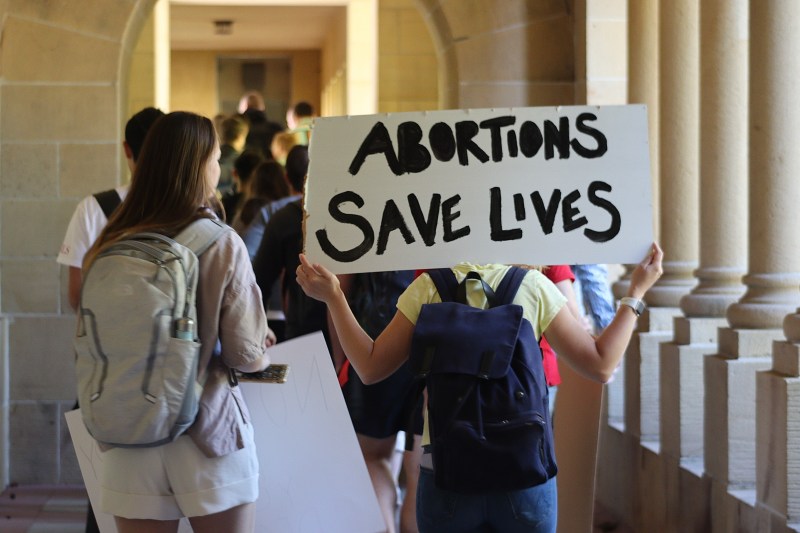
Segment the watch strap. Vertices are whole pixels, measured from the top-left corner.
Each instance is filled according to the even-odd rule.
[[[625,297],[620,300],[620,304],[631,308],[637,317],[641,315],[645,309],[646,306],[642,300],[630,297]]]

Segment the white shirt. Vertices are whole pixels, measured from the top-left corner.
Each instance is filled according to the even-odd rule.
[[[95,241],[107,223],[107,219],[94,195],[89,195],[81,200],[77,206],[68,226],[67,231],[57,258],[58,263],[72,267],[81,268],[83,259],[86,253]],[[129,189],[129,185],[114,188],[124,201]]]

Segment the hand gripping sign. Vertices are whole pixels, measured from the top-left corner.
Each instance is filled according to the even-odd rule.
[[[653,241],[652,201],[646,111],[644,105],[461,110],[321,118],[314,123],[305,198],[304,247],[309,258],[336,273],[345,273],[452,266],[457,262],[536,264],[637,263]]]

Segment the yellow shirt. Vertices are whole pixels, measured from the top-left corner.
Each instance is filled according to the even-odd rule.
[[[566,303],[566,299],[553,283],[538,271],[532,270],[527,273],[512,302],[523,307],[523,314],[533,328],[536,338],[540,338],[553,319]],[[441,302],[441,298],[428,274],[423,274],[416,279],[398,299],[397,309],[415,325],[423,304]],[[510,267],[506,265],[495,264],[485,265],[475,265],[468,263],[461,263],[453,268],[457,280],[461,282],[470,271],[476,271],[492,289],[496,289]],[[468,302],[475,307],[486,307],[485,298],[478,282],[474,281],[468,288]],[[430,444],[427,415],[426,411],[425,416],[422,445]]]

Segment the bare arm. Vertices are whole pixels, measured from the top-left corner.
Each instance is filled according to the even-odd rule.
[[[373,341],[360,326],[352,312],[337,277],[320,265],[313,265],[301,254],[301,263],[297,270],[297,282],[307,295],[325,303],[344,351],[362,381],[366,384],[372,384],[388,377],[408,359],[409,355],[414,326],[402,313],[397,312],[383,332]]]
[[[68,291],[68,301],[73,310],[77,310],[80,302],[80,296],[82,284],[82,268],[70,266],[69,268]]]
[[[327,314],[328,330],[330,335],[332,351],[332,356],[337,376],[347,358],[346,353],[343,348],[333,321],[330,311],[329,309]],[[345,295],[345,298],[349,298],[354,279],[354,275],[338,275],[341,292]]]
[[[591,325],[588,320],[588,319],[581,311],[578,305],[576,295],[574,290],[573,283],[569,278],[555,283],[555,284],[558,289],[567,299],[566,305],[570,312],[586,331],[591,333]]]
[[[636,325],[636,316],[630,308],[622,306],[617,311],[614,319],[596,339],[587,333],[568,309],[562,308],[545,331],[544,335],[558,354],[569,362],[571,366],[586,377],[603,382],[608,381],[623,355]],[[657,281],[662,272],[663,251],[655,243],[650,253],[636,268],[632,274],[628,296],[641,299],[649,288]]]

